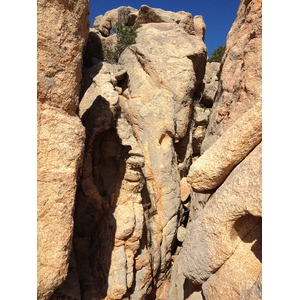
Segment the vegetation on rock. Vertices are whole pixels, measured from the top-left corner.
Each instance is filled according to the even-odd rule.
[[[210,58],[209,56],[208,62],[221,62],[223,56],[225,52],[226,46],[224,45],[217,47],[212,53]]]
[[[136,24],[132,26],[127,26],[122,23],[118,22],[117,22],[115,26],[111,29],[117,34],[117,42],[115,47],[113,50],[105,48],[104,53],[105,59],[111,63],[117,63],[120,56],[123,51],[129,46],[133,44],[135,44],[135,39],[137,35],[136,30],[141,26],[140,24]]]

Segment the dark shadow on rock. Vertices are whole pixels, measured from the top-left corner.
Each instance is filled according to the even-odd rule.
[[[246,214],[248,215],[243,216],[236,221],[234,225],[234,229],[231,234],[231,235],[233,239],[235,234],[236,234],[242,239],[244,243],[250,243],[254,242],[254,243],[251,248],[251,250],[259,261],[262,262],[262,218],[260,217],[256,217],[250,214]],[[236,233],[233,232],[235,231]]]
[[[98,74],[102,67],[102,62],[104,58],[103,53],[103,49],[102,45],[101,40],[98,34],[94,32],[89,32],[88,39],[83,56],[82,77],[81,86],[81,90],[79,100],[80,102],[85,93],[92,83],[94,77]]]
[[[94,64],[94,60],[103,60],[103,50],[101,41],[99,35],[95,32],[89,32],[88,40],[86,46],[85,51],[83,57],[83,65],[85,68],[89,68],[93,66]]]
[[[80,289],[78,278],[76,263],[74,252],[74,247],[72,247],[71,255],[70,257],[68,273],[66,278],[62,285],[58,287],[51,297],[50,300],[64,300],[62,299],[71,300],[81,300]]]
[[[93,102],[90,108],[83,114],[82,118],[82,122],[86,130],[86,143],[87,141],[86,149],[87,151],[87,145],[89,145],[91,141],[90,140],[92,136],[96,134],[97,130],[100,133],[110,128],[112,124],[112,119],[113,115],[110,109],[109,102],[103,97],[99,95]]]
[[[73,239],[79,284],[80,282],[81,299],[102,299],[106,297],[108,285],[108,280],[116,229],[116,221],[113,215],[121,188],[121,184],[125,174],[126,164],[126,160],[128,157],[129,147],[124,147],[121,143],[120,139],[114,126],[113,117],[109,103],[104,97],[98,96],[90,107],[82,116],[82,122],[86,129],[86,142],[82,175],[79,181],[75,203],[74,222],[74,235]]]
[[[197,285],[193,283],[190,279],[186,278],[184,282],[184,299],[188,299],[188,298],[193,292],[197,291],[201,291],[202,289],[202,285]]]
[[[99,61],[91,67],[89,68],[83,68],[82,73],[81,90],[79,100],[80,102],[83,97],[85,93],[91,85],[93,81],[93,79],[100,71],[103,65],[102,61]]]

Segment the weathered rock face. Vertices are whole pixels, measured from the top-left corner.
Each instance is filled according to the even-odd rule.
[[[79,107],[79,115],[86,130],[84,162],[76,200],[74,242],[75,269],[71,268],[67,279],[57,291],[55,296],[63,295],[75,298],[69,287],[73,286],[73,290],[80,289],[81,299],[122,299],[127,297],[131,299],[167,299],[171,258],[177,238],[177,228],[180,224],[185,210],[181,205],[183,193],[180,188],[181,177],[186,174],[191,163],[192,149],[192,132],[191,117],[193,113],[193,96],[200,87],[205,72],[206,56],[206,48],[201,38],[188,30],[188,24],[193,27],[193,20],[188,13],[178,13],[177,18],[182,18],[178,25],[175,20],[166,18],[158,23],[145,23],[153,15],[160,13],[166,16],[176,14],[150,8],[146,13],[144,5],[139,12],[136,20],[144,24],[139,28],[136,43],[123,52],[117,65],[113,65],[97,60],[90,60],[91,66],[85,65],[82,97]],[[120,14],[120,7],[97,20],[98,28],[109,30]],[[70,282],[78,277],[76,288]],[[184,226],[181,233],[179,240],[184,240]]]
[[[117,22],[121,22],[127,26],[132,26],[137,23],[139,24],[154,23],[169,23],[176,24],[190,35],[197,35],[203,42],[205,33],[206,27],[202,16],[196,16],[193,18],[191,14],[183,11],[177,12],[177,13],[156,8],[152,8],[146,5],[142,5],[140,10],[130,7],[123,6],[109,11],[104,14],[104,16],[101,15],[95,18],[94,23],[94,28],[90,28],[89,40],[87,44],[87,50],[85,56],[85,61],[88,68],[95,64],[100,60],[103,60],[103,49],[108,49],[113,50],[116,43],[116,36],[110,32]]]
[[[78,170],[82,162],[85,136],[84,129],[76,113],[80,88],[82,59],[83,48],[88,34],[88,15],[89,9],[87,1],[57,1],[53,2],[38,0],[38,125],[38,200],[37,204],[38,214],[38,230],[37,234],[38,248],[38,295],[38,299],[49,299],[54,290],[60,285],[67,276],[73,231],[73,214]]]
[[[215,100],[206,136],[202,144],[201,153],[205,151],[242,115],[257,103],[261,101],[262,92],[261,85],[262,59],[262,0],[242,1],[239,7],[236,19],[227,37],[226,46],[226,50],[220,68],[220,85]]]
[[[212,107],[216,93],[218,89],[219,81],[219,75],[220,63],[216,62],[207,62],[206,66],[206,70],[202,86],[203,92],[202,90],[201,97],[201,103],[202,103],[208,107]]]
[[[235,249],[244,237],[258,221],[262,214],[261,209],[261,145],[259,145],[233,170],[226,180],[209,199],[203,210],[199,215],[187,228],[187,237],[184,242],[183,253],[183,271],[185,275],[196,282],[203,283],[209,278],[211,274],[215,273],[233,253]]]
[[[58,258],[60,274],[54,276],[56,287],[66,278],[50,299],[94,300],[141,299],[179,300],[184,299],[259,299],[261,295],[261,139],[261,88],[260,59],[261,1],[241,1],[236,21],[229,34],[225,57],[220,66],[206,65],[206,48],[204,44],[205,25],[201,16],[193,17],[187,12],[168,12],[143,5],[139,10],[129,7],[120,7],[96,18],[94,26],[90,31],[84,58],[82,87],[78,112],[86,133],[84,156],[76,197],[74,217],[73,250],[70,254],[73,200],[68,200],[58,234],[65,233],[64,260],[60,260],[60,242],[52,250]],[[117,37],[109,32],[117,21],[127,25],[142,24],[137,33],[136,44],[130,46],[120,56],[119,63],[113,65],[103,60],[102,47],[113,47]],[[74,144],[72,161],[63,170],[73,170],[73,178],[80,163],[79,143],[82,147],[84,134],[80,125],[81,133],[70,135],[66,141]],[[71,105],[56,100],[55,110],[63,106],[63,116],[69,113],[68,120],[76,125],[78,120]],[[65,172],[56,176],[60,181],[59,192],[63,192],[65,178],[74,185],[68,187],[69,194],[74,196],[76,181],[71,181]],[[204,95],[210,104],[214,101],[213,108],[205,108],[200,100]],[[64,145],[57,153],[62,153],[67,161],[70,157]],[[60,212],[55,205],[65,203],[61,200],[54,204],[56,214]],[[70,264],[67,278],[65,272],[70,257]],[[45,222],[44,232],[50,236]],[[64,160],[57,156],[57,164]],[[45,188],[47,195],[53,190]],[[218,93],[214,95],[218,83]]]
[[[204,191],[211,190],[219,186],[226,178],[235,166],[244,159],[247,155],[257,144],[261,142],[262,136],[262,131],[261,102],[258,102],[255,106],[247,112],[234,123],[202,156],[197,159],[190,169],[188,177],[188,181],[196,191]]]
[[[193,113],[193,96],[200,87],[204,75],[206,60],[206,48],[201,38],[195,34],[193,20],[190,14],[182,12],[177,14],[150,8],[143,6],[140,11],[123,7],[109,12],[102,17],[96,18],[96,27],[90,31],[91,44],[99,44],[94,48],[86,47],[83,86],[79,108],[79,115],[86,130],[84,161],[76,199],[74,234],[73,240],[74,250],[70,265],[68,277],[51,298],[70,297],[74,299],[144,299],[149,298],[166,299],[170,283],[168,281],[171,263],[171,257],[177,240],[177,228],[183,219],[186,208],[182,208],[181,177],[187,175],[192,155],[192,132],[191,117]],[[137,43],[124,51],[117,65],[113,65],[100,61],[101,55],[97,57],[97,47],[103,47],[103,38],[107,40],[112,38],[108,34],[111,28],[121,18],[126,23],[140,20],[142,26],[138,31]],[[148,18],[159,13],[165,14],[162,22],[146,24]],[[179,240],[183,240],[185,228],[181,225],[181,232],[178,236]],[[176,20],[165,17],[176,14]]]
[[[171,282],[170,294],[182,295],[182,285],[187,286],[187,280],[191,280],[199,286],[204,299],[261,299],[261,221],[262,214],[261,195],[261,41],[261,1],[241,1],[236,20],[228,36],[225,55],[221,64],[219,85],[209,120],[207,132],[201,148],[201,155],[190,168],[187,178],[193,189],[190,194],[191,199],[190,208],[190,217],[181,251],[174,263],[177,270],[181,270],[186,277],[184,280],[177,276],[176,286]],[[190,296],[197,295],[198,292],[192,292]]]
[[[192,104],[192,96],[204,75],[204,68],[206,53],[205,47],[199,37],[189,35],[176,24],[161,23],[157,24],[145,24],[139,31],[137,44],[124,51],[120,59],[121,64],[127,69],[128,77],[128,93],[126,98],[122,98],[122,106],[134,133],[137,137],[145,159],[144,173],[152,209],[157,213],[150,219],[151,237],[151,252],[157,255],[152,265],[153,274],[159,274],[158,281],[162,280],[166,275],[171,256],[171,248],[176,232],[178,221],[178,211],[180,204],[180,192],[179,188],[181,165],[186,166],[190,164],[191,153],[187,151],[183,152],[181,147],[189,148],[185,138],[190,136],[188,131]],[[177,154],[182,164],[177,167]],[[185,45],[177,50],[178,45]],[[199,73],[194,73],[195,68]]]

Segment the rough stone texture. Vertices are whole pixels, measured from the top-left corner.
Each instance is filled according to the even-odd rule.
[[[202,295],[201,288],[199,285],[195,285],[183,275],[182,268],[182,257],[180,253],[178,253],[180,254],[176,257],[171,270],[170,286],[168,295],[167,300],[180,300],[184,299],[197,300],[202,300]]]
[[[122,53],[120,63],[126,68],[128,75],[128,91],[125,91],[126,98],[122,98],[121,105],[127,119],[132,126],[135,137],[136,136],[145,158],[145,166],[143,170],[146,179],[146,183],[152,209],[156,212],[150,220],[151,236],[151,251],[153,256],[152,269],[155,276],[160,268],[158,282],[164,277],[171,258],[171,246],[175,236],[177,227],[177,215],[180,204],[180,191],[179,187],[180,177],[178,171],[174,140],[179,144],[187,143],[186,138],[189,134],[189,117],[191,112],[192,96],[204,75],[203,63],[205,63],[206,49],[201,39],[195,36],[189,35],[176,24],[164,23],[155,23],[151,24],[144,24],[138,31],[137,43]],[[177,158],[183,162],[190,158],[184,153]],[[194,73],[195,68],[199,73]]]
[[[130,7],[123,6],[109,11],[104,14],[104,16],[101,15],[96,17],[93,25],[94,29],[100,32],[102,36],[107,37],[110,35],[110,32],[117,22],[121,22],[125,24],[126,25],[132,26],[134,24],[137,17],[138,11],[137,9]]]
[[[187,181],[187,178],[185,177],[183,177],[180,182],[180,187],[181,201],[184,202],[187,200],[190,195],[191,186],[190,185]]]
[[[77,267],[74,252],[74,248],[71,253],[68,274],[65,280],[56,290],[52,295],[50,299],[53,300],[71,299],[74,300],[81,300],[81,293],[80,288],[77,271]]]
[[[220,68],[220,82],[223,82],[219,86],[215,101],[206,136],[202,144],[201,153],[203,153],[243,114],[258,102],[261,102],[262,91],[261,84],[262,60],[262,0],[253,0],[251,1],[241,1],[236,18],[228,34],[226,44],[226,50]]]
[[[83,170],[78,192],[75,215],[75,223],[74,244],[77,263],[78,276],[81,283],[81,291],[84,300],[102,297],[106,299],[121,299],[133,283],[135,258],[142,238],[144,221],[141,191],[144,184],[144,180],[141,171],[144,161],[142,154],[132,132],[131,128],[124,117],[119,114],[119,94],[115,89],[117,81],[113,74],[117,69],[107,63],[103,63],[99,73],[93,77],[92,82],[83,97],[79,107],[79,113],[87,132],[86,149]]]
[[[208,107],[212,107],[216,93],[218,89],[219,80],[218,76],[220,67],[220,63],[216,62],[208,62],[207,61],[205,74],[202,86],[201,104],[202,103]]]
[[[262,298],[262,272],[260,272],[256,281],[252,287],[245,292],[244,293],[239,299],[240,300],[261,300]]]
[[[54,290],[63,282],[67,275],[72,242],[73,228],[73,214],[78,170],[82,162],[85,135],[83,127],[76,113],[80,88],[82,59],[83,48],[88,34],[88,17],[89,7],[86,1],[50,1],[39,0],[37,8],[38,26],[38,110],[38,199],[37,203],[38,225],[37,240],[38,246],[37,277],[37,299],[49,299]]]
[[[124,51],[117,66],[96,60],[84,66],[83,91],[79,109],[79,114],[86,129],[86,139],[83,169],[77,193],[75,215],[74,248],[77,270],[70,270],[69,278],[78,278],[82,299],[123,299],[127,297],[138,300],[148,297],[158,299],[166,299],[170,285],[168,279],[173,246],[176,241],[177,227],[185,220],[187,208],[182,207],[180,185],[181,173],[186,173],[191,163],[192,149],[192,135],[191,118],[194,92],[200,87],[204,74],[206,59],[206,48],[201,38],[189,34],[177,23],[144,24],[139,28],[136,43]],[[97,28],[90,31],[98,35]],[[102,25],[104,16],[98,20]],[[114,19],[110,15],[110,23]],[[63,295],[63,287],[59,292]]]
[[[191,14],[183,11],[177,12],[177,13],[169,11],[165,11],[161,9],[157,8],[152,8],[146,5],[142,5],[139,11],[136,23],[142,24],[149,23],[176,23],[189,34],[195,35],[195,31],[193,18]],[[203,27],[205,27],[204,21],[202,19],[203,23],[199,22],[198,31],[202,40],[203,40],[200,32]]]
[[[226,180],[209,199],[209,200],[200,214],[194,221],[188,224],[186,237],[182,247],[183,263],[182,269],[185,275],[189,278],[199,283],[203,283],[214,273],[219,269],[234,252],[240,242],[253,227],[257,222],[257,218],[262,216],[261,197],[261,143],[233,170]]]
[[[68,298],[73,300],[164,299],[250,299],[259,295],[261,283],[257,277],[261,271],[261,105],[260,26],[260,1],[241,1],[237,19],[228,35],[226,55],[221,65],[219,89],[212,110],[202,108],[196,103],[202,95],[211,105],[218,80],[216,64],[206,65],[205,88],[213,86],[214,92],[204,90],[203,80],[206,61],[206,48],[204,44],[205,25],[201,16],[193,17],[187,12],[168,12],[143,5],[140,10],[123,6],[96,18],[90,33],[85,55],[79,114],[86,131],[84,161],[77,191],[74,221],[73,251],[67,278],[52,296],[51,300]],[[123,52],[117,65],[102,62],[102,47],[112,48],[117,37],[109,31],[118,20],[130,26],[140,22],[136,43]],[[65,236],[70,239],[66,248],[65,262],[70,257],[72,223],[68,213],[73,207],[71,201],[65,219],[70,225]],[[53,101],[56,110],[62,106],[75,119],[76,100],[73,106],[60,101]],[[194,164],[188,177],[194,191],[186,181],[193,155],[200,155],[199,146],[203,140],[202,155]],[[70,134],[70,142],[82,145],[83,137]],[[74,152],[75,158],[70,164],[80,165],[80,157]],[[210,129],[203,142],[208,120]]]
[[[198,15],[193,18],[195,33],[198,36],[204,41],[205,39],[206,26],[204,22],[203,17],[199,15]]]
[[[236,249],[232,256],[222,265],[220,269],[205,282],[202,287],[204,295],[206,300],[238,300],[243,293],[245,291],[251,288],[255,282],[259,273],[261,273],[262,264],[261,263],[262,258],[261,239],[261,220],[258,223],[247,236],[245,236]]]
[[[258,102],[253,108],[248,111],[231,126],[207,151],[194,162],[190,169],[187,180],[196,191],[204,191],[213,189],[217,187],[221,184],[236,165],[245,158],[250,151],[262,140],[262,127],[261,102]]]
[[[205,137],[207,126],[209,121],[209,117],[211,112],[211,109],[202,107],[198,104],[196,104],[195,106],[194,104],[193,121],[194,121],[192,135],[192,143],[193,155],[200,155],[200,151],[201,145]]]

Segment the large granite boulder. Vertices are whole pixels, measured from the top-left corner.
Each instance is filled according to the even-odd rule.
[[[190,208],[190,221],[187,226],[186,233],[180,254],[181,262],[177,269],[181,268],[184,275],[194,283],[200,285],[203,298],[208,299],[226,299],[230,300],[247,299],[261,299],[261,281],[259,276],[261,272],[261,219],[262,215],[261,192],[261,142],[262,138],[261,127],[261,0],[241,1],[236,20],[228,35],[225,55],[220,66],[220,80],[218,89],[211,112],[207,132],[201,148],[201,155],[190,168],[187,178],[193,189],[190,194],[191,199]]]
[[[172,248],[176,240],[179,214],[183,194],[180,190],[181,173],[186,173],[191,163],[192,149],[191,119],[194,93],[198,90],[204,76],[206,60],[206,48],[201,38],[193,34],[187,33],[180,24],[163,22],[143,24],[139,29],[136,43],[125,50],[119,60],[119,64],[112,65],[106,62],[96,62],[90,68],[85,67],[82,98],[79,107],[79,114],[86,129],[86,137],[84,160],[77,196],[75,215],[74,247],[77,270],[71,270],[74,274],[69,278],[77,278],[80,282],[80,289],[84,299],[102,298],[107,299],[121,299],[126,295],[130,294],[131,299],[142,299],[151,293],[158,299],[166,299],[169,285],[167,278],[171,263]],[[68,277],[63,287],[58,292],[67,296]]]
[[[214,101],[213,110],[207,130],[206,136],[202,144],[201,153],[205,152],[230,126],[248,110],[253,107],[257,102],[261,102],[262,94],[262,88],[261,84],[262,74],[262,0],[253,0],[251,1],[242,1],[238,10],[236,19],[231,28],[228,34],[226,42],[226,49],[220,67],[220,85]]]
[[[37,245],[38,249],[37,256],[37,299],[49,299],[54,290],[63,282],[67,275],[72,244],[74,203],[77,184],[78,170],[82,163],[85,135],[84,128],[76,113],[80,89],[82,60],[83,50],[88,33],[88,18],[89,7],[86,1],[78,1],[74,2],[66,1],[52,2],[39,0],[37,8],[38,26],[37,30],[38,44],[38,56],[37,60],[38,72],[38,148],[37,169],[38,183],[37,188],[38,192],[37,207],[38,222],[37,229]]]

